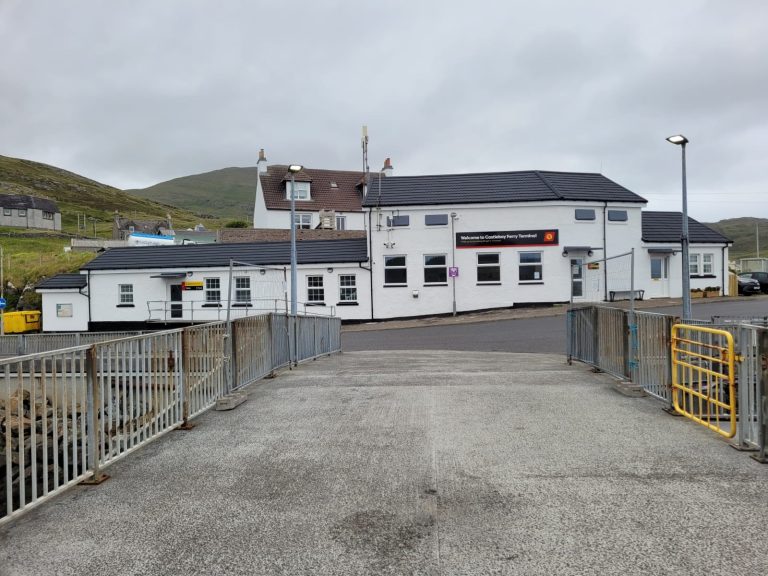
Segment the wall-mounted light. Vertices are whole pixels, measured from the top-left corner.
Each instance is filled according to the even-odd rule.
[[[193,273],[192,271],[189,271],[186,273],[187,277],[192,277]]]
[[[413,298],[418,298],[419,296],[419,291],[417,290],[413,290],[412,294]]]
[[[333,267],[328,267],[327,270],[328,274],[333,273],[334,270]]]
[[[262,275],[262,276],[266,274],[266,269],[262,268],[259,271],[260,275]]]

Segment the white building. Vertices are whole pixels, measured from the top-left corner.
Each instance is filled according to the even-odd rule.
[[[296,213],[295,224],[300,229],[328,228],[338,230],[365,230],[362,203],[365,181],[364,172],[350,171],[326,170],[305,168],[294,175]],[[291,176],[287,165],[268,165],[262,148],[259,153],[257,186],[252,227],[259,229],[290,229],[290,208]],[[384,169],[384,173],[391,173],[392,167],[388,161]]]
[[[600,174],[526,171],[501,173],[374,178],[359,215],[368,237],[330,240],[306,239],[298,242],[298,297],[301,313],[336,314],[346,321],[413,317],[534,304],[601,301],[628,298],[632,279],[636,297],[680,297],[682,266],[680,244],[682,221],[680,213],[643,211],[646,200]],[[43,330],[113,329],[172,323],[201,322],[226,318],[229,298],[229,260],[248,264],[234,266],[231,313],[234,317],[287,307],[290,242],[253,243],[111,249],[82,268],[86,281],[69,274],[39,284],[43,299]],[[692,290],[719,287],[727,295],[728,240],[718,233],[690,219],[691,260],[689,266]],[[280,168],[280,182],[283,186],[286,167]]]
[[[20,194],[0,194],[0,226],[43,229],[61,231],[61,214],[56,202],[50,199]]]

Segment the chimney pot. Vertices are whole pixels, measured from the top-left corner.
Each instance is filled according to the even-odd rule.
[[[382,172],[384,176],[392,176],[393,174],[393,168],[390,157],[387,157],[384,162],[384,165],[382,169]]]

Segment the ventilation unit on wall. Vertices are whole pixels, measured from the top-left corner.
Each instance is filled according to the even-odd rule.
[[[321,209],[319,213],[319,224],[318,228],[323,229],[328,229],[332,230],[336,228],[336,222],[335,211],[331,210]]]

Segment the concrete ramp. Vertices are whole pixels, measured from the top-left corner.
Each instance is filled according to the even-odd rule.
[[[414,574],[436,575],[507,574],[543,575],[564,574],[762,574],[768,565],[768,470],[689,420],[668,416],[654,399],[625,397],[614,390],[610,379],[579,365],[567,367],[562,356],[496,353],[391,351],[347,353],[309,363],[251,388],[249,400],[232,412],[207,412],[192,431],[173,432],[108,468],[112,478],[99,487],[77,487],[0,531],[0,575],[79,574],[141,575]]]

